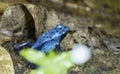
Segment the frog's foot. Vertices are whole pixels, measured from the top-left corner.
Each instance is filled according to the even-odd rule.
[[[29,62],[28,65],[31,67],[29,68],[36,69],[38,68],[38,66],[34,64]]]
[[[29,47],[31,47],[34,43],[34,41],[32,40],[28,40],[30,41],[20,43],[15,45],[14,44],[14,49],[17,53],[18,52],[24,48]]]
[[[56,45],[57,51],[58,53],[62,52],[61,47],[60,49],[60,44],[58,44]]]

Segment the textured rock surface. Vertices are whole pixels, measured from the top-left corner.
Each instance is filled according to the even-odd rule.
[[[119,0],[107,0],[103,1],[105,0],[98,1],[100,0],[93,1],[95,0],[11,0],[7,1],[5,0],[1,0],[0,3],[1,7],[0,8],[0,13],[3,13],[6,7],[11,4],[20,3],[32,3],[37,5],[40,6],[42,5],[48,8],[49,9],[54,9],[60,12],[64,12],[70,14],[76,15],[79,16],[84,16],[82,17],[88,16],[94,19],[95,24],[96,26],[101,28],[105,30],[108,33],[113,35],[120,36],[120,31],[119,26],[120,28],[120,23],[119,18],[120,20],[120,14],[119,16],[120,9]]]
[[[14,72],[14,68],[12,59],[9,53],[8,54],[8,50],[7,52],[6,49],[1,46],[0,47],[0,74],[16,74]],[[1,45],[1,40],[0,43]]]
[[[32,16],[29,17],[32,19],[30,20],[35,22],[35,23],[31,25],[34,26],[30,28],[33,30],[35,29],[36,37],[36,38],[43,32],[47,31],[51,29],[56,25],[60,23],[62,23],[70,27],[70,31],[65,39],[62,41],[61,46],[61,47],[64,52],[64,50],[66,51],[72,48],[73,44],[78,43],[84,44],[90,47],[92,47],[92,59],[85,64],[81,66],[76,66],[70,69],[69,72],[71,74],[119,74],[120,72],[120,56],[119,58],[120,52],[120,37],[114,36],[107,33],[103,30],[100,28],[96,27],[96,25],[100,22],[95,22],[94,23],[95,19],[85,16],[87,17],[80,16],[82,17],[76,16],[74,16],[67,14],[55,11],[51,9],[47,9],[41,6],[38,7],[34,5],[29,4],[25,4],[21,6],[25,6],[26,11],[29,11]],[[11,42],[6,42],[8,43],[4,43],[3,45],[8,48],[12,48],[9,51],[13,58],[12,57],[15,67],[15,72],[18,74],[24,73],[27,74],[27,73],[29,70],[27,69],[26,71],[27,66],[26,68],[27,65],[25,61],[20,61],[23,60],[19,56],[14,53],[12,46],[15,43]],[[22,24],[21,20],[16,19],[23,25],[19,25],[19,28],[24,28],[24,26],[25,26],[29,27],[30,25],[26,24],[29,22],[25,22]],[[27,33],[30,37],[34,36],[30,32],[29,28],[23,30],[28,31],[28,33]],[[22,32],[22,36],[24,33],[24,31],[20,30],[16,31],[18,32]],[[25,35],[26,38],[26,39],[22,38],[24,40],[19,41],[20,42],[27,39],[30,39],[26,37],[27,35]],[[19,6],[19,4],[15,4],[17,5],[13,5],[13,7]],[[11,23],[10,25],[8,21],[8,28],[12,25]],[[21,12],[23,13],[19,12],[23,15],[25,15],[25,13]],[[13,41],[18,41],[16,40],[14,38],[13,36]],[[20,10],[21,8],[21,7],[17,9]],[[13,20],[15,18],[13,17],[12,17],[13,19],[10,20]],[[11,16],[14,15],[13,13]],[[6,18],[10,18],[11,17],[8,17]],[[3,27],[0,28],[1,30]],[[22,20],[24,21],[23,18]],[[12,10],[14,10],[13,8]],[[3,19],[2,21],[4,21]],[[17,11],[16,12],[17,14]]]

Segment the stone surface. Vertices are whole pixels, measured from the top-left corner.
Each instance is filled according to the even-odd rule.
[[[10,31],[14,31],[24,26],[25,24],[26,19],[25,21],[25,15],[23,9],[22,11],[21,5],[12,5],[14,6],[9,6],[3,14],[1,18],[0,26],[2,30],[3,29],[5,28]],[[29,18],[29,17],[28,16],[28,18]],[[6,26],[7,26],[7,27],[6,28]]]
[[[6,49],[1,46],[0,47],[0,74],[16,74],[14,72],[14,68],[12,59],[10,55]],[[1,45],[1,40],[0,43]]]
[[[0,8],[0,12],[2,12],[3,14],[3,12],[7,6],[12,4],[19,3],[30,3],[38,5],[36,6],[40,6],[42,5],[48,8],[48,9],[52,9],[69,14],[80,16],[87,17],[85,16],[89,17],[88,16],[94,19],[95,24],[96,26],[101,28],[105,30],[108,33],[113,35],[120,36],[120,31],[119,26],[120,28],[120,23],[119,21],[120,17],[119,13],[120,11],[119,0],[107,0],[103,1],[105,0],[98,1],[100,0],[93,1],[95,0],[59,0],[61,1],[57,0],[11,0],[7,1],[5,0],[1,0],[0,3],[1,7]]]

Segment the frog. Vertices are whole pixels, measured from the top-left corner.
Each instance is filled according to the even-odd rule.
[[[35,49],[45,53],[49,53],[50,52],[56,48],[58,52],[61,52],[62,51],[60,45],[61,41],[65,38],[69,30],[69,27],[62,24],[58,24],[56,27],[51,30],[49,30],[49,31],[44,33],[40,36],[38,38],[36,41],[30,40],[26,42],[21,43],[14,46],[14,49],[18,50],[18,52],[23,48],[27,46],[32,47],[30,48]]]

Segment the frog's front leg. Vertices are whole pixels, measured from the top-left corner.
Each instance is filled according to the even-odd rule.
[[[57,52],[60,53],[62,51],[60,45],[60,43],[58,43],[57,45],[56,43]]]
[[[20,43],[15,45],[14,44],[14,49],[17,53],[18,52],[24,48],[27,47],[31,47],[34,43],[34,41],[32,40],[28,40],[30,41]]]

